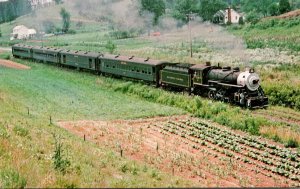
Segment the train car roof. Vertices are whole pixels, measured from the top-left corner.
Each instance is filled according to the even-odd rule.
[[[104,54],[102,58],[103,59],[117,60],[122,61],[130,62],[135,63],[149,65],[155,66],[164,64],[169,62],[158,60],[156,60],[148,58],[144,59],[145,58],[140,58],[133,56],[124,56],[118,55]]]
[[[51,47],[45,47],[35,46],[31,48],[34,50],[44,51],[44,50],[52,52],[59,52],[63,50],[63,49]]]
[[[69,55],[74,55],[85,56],[97,58],[97,57],[102,56],[102,53],[98,52],[84,51],[67,50],[66,50],[63,50],[59,53]]]
[[[17,44],[13,45],[14,48],[18,48],[16,47],[23,48],[33,48],[33,46],[22,44]]]

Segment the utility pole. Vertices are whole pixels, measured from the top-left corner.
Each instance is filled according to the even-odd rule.
[[[191,12],[188,14],[186,14],[186,17],[188,21],[189,38],[190,46],[190,56],[192,59],[193,55],[192,42],[192,35],[190,21],[193,20],[194,20],[195,16],[195,14]]]

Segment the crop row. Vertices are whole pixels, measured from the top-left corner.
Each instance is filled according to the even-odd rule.
[[[238,160],[244,161],[246,163],[254,164],[254,161],[256,161],[255,165],[260,168],[271,172],[280,175],[284,176],[293,180],[300,180],[300,174],[299,167],[300,167],[298,155],[286,149],[281,148],[277,146],[271,145],[261,141],[255,140],[251,137],[246,137],[233,133],[229,131],[223,130],[217,127],[213,126],[200,122],[192,122],[188,120],[187,121],[175,122],[169,122],[163,126],[158,126],[162,129],[170,133],[176,134],[193,142],[192,148],[199,149],[198,143],[202,146],[206,146],[211,149],[225,155],[229,157],[234,157]],[[293,155],[288,159],[278,156],[278,150],[281,154],[283,150],[288,152]],[[237,154],[243,155],[239,157]],[[252,159],[253,161],[249,160]]]

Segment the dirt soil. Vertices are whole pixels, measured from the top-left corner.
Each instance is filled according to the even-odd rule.
[[[190,180],[195,183],[195,186],[204,187],[277,187],[297,186],[298,182],[287,177],[275,173],[272,166],[267,165],[256,159],[252,159],[247,156],[251,153],[262,154],[270,149],[258,150],[246,142],[240,143],[232,143],[248,137],[245,133],[234,131],[219,125],[210,126],[214,123],[205,122],[202,134],[207,134],[218,131],[226,133],[225,135],[232,136],[232,141],[228,140],[228,146],[223,146],[219,144],[215,144],[208,134],[204,141],[200,142],[199,137],[191,133],[197,132],[192,126],[199,121],[204,124],[204,121],[186,116],[175,116],[173,117],[159,117],[146,119],[130,120],[100,121],[59,121],[58,125],[72,133],[95,143],[100,146],[111,148],[124,157],[144,163],[157,168],[162,171]],[[281,159],[275,155],[270,155],[270,160],[274,161],[273,165],[280,164]],[[256,139],[268,144],[273,144],[275,143],[264,139]],[[230,151],[232,145],[240,149],[239,151]],[[221,134],[217,134],[213,137],[219,137]]]
[[[16,69],[22,70],[26,70],[31,69],[31,68],[25,65],[20,64],[9,60],[6,60],[0,59],[0,66],[11,68]]]

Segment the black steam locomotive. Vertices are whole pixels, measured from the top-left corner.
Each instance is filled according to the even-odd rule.
[[[237,68],[213,66],[209,63],[203,64],[191,64],[173,63],[149,59],[151,58],[144,59],[131,56],[130,57],[117,55],[104,54],[96,52],[75,51],[46,47],[42,47],[22,45],[19,44],[12,47],[12,52],[14,57],[31,59],[37,61],[83,69],[91,70],[99,73],[131,78],[155,84],[157,87],[170,88],[176,90],[186,90],[191,94],[206,96],[211,99],[218,100],[238,105],[249,108],[260,108],[268,106],[268,99],[265,95],[260,85],[260,79],[257,73],[252,68],[245,71],[241,71]]]

